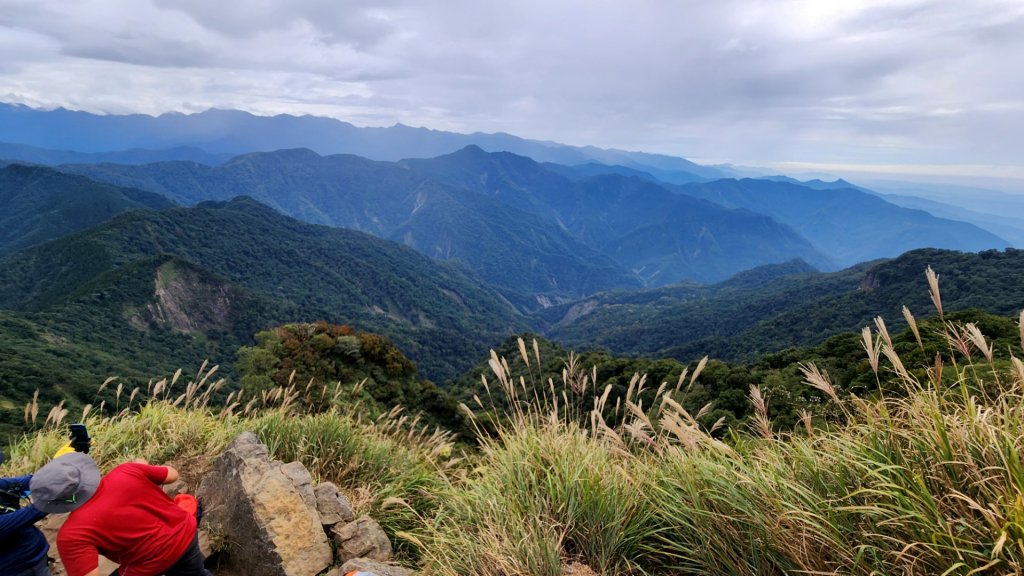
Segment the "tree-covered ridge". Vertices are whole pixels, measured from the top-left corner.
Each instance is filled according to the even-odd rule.
[[[1002,315],[1013,315],[1024,300],[1024,251],[1014,249],[969,253],[932,249],[911,251],[893,260],[862,264],[836,273],[798,273],[760,284],[725,282],[711,287],[666,288],[641,292],[603,295],[560,309],[549,311],[545,317],[555,325],[544,335],[574,349],[604,348],[614,354],[672,358],[688,361],[707,355],[723,360],[752,361],[762,354],[796,346],[814,345],[833,335],[858,329],[880,314],[900,325],[903,305],[917,313],[931,308],[927,283],[921,271],[930,266],[942,277],[948,310],[975,308]]]
[[[610,289],[668,285],[682,281],[715,282],[752,267],[801,259],[822,271],[923,247],[975,250],[1006,247],[1006,242],[974,225],[936,218],[926,212],[902,208],[855,187],[820,189],[791,182],[725,179],[676,186],[635,171],[560,168],[507,152],[489,153],[476,146],[434,158],[381,162],[350,155],[320,156],[307,148],[245,154],[215,167],[191,162],[164,162],[138,166],[108,164],[65,166],[61,169],[120,185],[152,190],[187,205],[206,200],[224,200],[244,194],[306,222],[353,228],[409,245],[432,258],[464,262],[522,310],[534,310]]]
[[[206,360],[221,366],[220,374],[232,379],[236,374],[231,362],[235,349],[250,341],[255,331],[299,314],[293,305],[229,284],[225,279],[171,255],[160,255],[141,259],[101,273],[55,303],[35,311],[0,310],[0,342],[8,353],[0,357],[0,397],[4,398],[0,428],[19,427],[22,422],[21,409],[37,390],[41,406],[52,406],[62,401],[75,409],[90,403],[97,405],[105,399],[114,404],[113,389],[101,399],[95,395],[100,384],[111,376],[128,388],[145,385],[152,378],[171,374],[180,368],[195,369]]]
[[[85,295],[103,275],[139,260],[169,253],[222,278],[227,282],[296,312],[294,317],[276,317],[276,322],[325,320],[349,324],[393,338],[419,365],[426,377],[440,379],[460,371],[491,343],[525,324],[506,303],[459,267],[435,262],[410,249],[358,232],[305,224],[283,216],[251,200],[238,199],[231,202],[124,214],[95,229],[16,254],[5,262],[0,273],[0,307],[24,311],[44,311]]]
[[[829,259],[788,226],[750,210],[736,210],[686,195],[675,194],[655,179],[609,173],[599,173],[589,177],[572,178],[551,167],[511,153],[489,153],[471,146],[452,154],[430,159],[403,160],[400,164],[436,180],[491,196],[506,204],[537,215],[564,228],[579,241],[608,255],[643,278],[648,285],[657,286],[688,280],[703,282],[720,280],[747,268],[799,258],[820,266],[830,266]]]
[[[0,168],[0,256],[95,226],[124,211],[135,209],[160,209],[173,206],[172,202],[160,195],[133,188],[123,188],[68,174],[47,167],[10,164]]]

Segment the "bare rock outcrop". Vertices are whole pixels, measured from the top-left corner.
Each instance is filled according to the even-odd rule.
[[[316,508],[316,500],[309,472],[298,463],[284,464],[270,459],[266,448],[253,433],[244,433],[235,439],[214,463],[211,471],[203,480],[197,495],[205,507],[204,525],[211,535],[224,544],[222,550],[237,570],[249,576],[311,576],[322,572],[332,564],[333,553]]]

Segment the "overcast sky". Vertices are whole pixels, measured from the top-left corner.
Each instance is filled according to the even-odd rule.
[[[1020,0],[777,0],[387,0],[375,2],[341,0],[0,0],[0,101],[109,113],[199,111],[210,107],[237,108],[260,114],[284,113],[332,116],[361,126],[403,124],[463,132],[509,132],[523,137],[674,154],[694,159],[803,169],[857,167],[866,171],[977,174],[1024,179],[1024,1]]]

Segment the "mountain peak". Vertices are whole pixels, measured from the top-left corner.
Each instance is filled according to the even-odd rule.
[[[484,157],[490,154],[477,144],[470,144],[452,153],[450,156],[457,157],[457,156],[470,157]]]
[[[319,161],[323,156],[308,148],[300,147],[298,148],[292,148],[282,149],[266,152],[253,152],[237,156],[233,158],[223,165],[227,166],[241,164],[246,164],[255,161],[259,162],[274,161],[284,163],[305,163]]]

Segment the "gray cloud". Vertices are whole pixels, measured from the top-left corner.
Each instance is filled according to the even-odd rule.
[[[747,162],[922,164],[948,163],[1020,165],[1019,151],[1024,149],[1024,75],[1016,69],[1024,58],[1024,7],[1015,1],[869,0],[857,3],[747,0],[599,2],[576,0],[496,3],[467,0],[390,0],[369,4],[353,0],[247,0],[220,4],[201,0],[82,0],[78,2],[0,0],[0,92],[33,104],[61,105],[102,112],[196,110],[207,106],[236,107],[256,112],[331,115],[357,124],[386,125],[396,122],[462,131],[505,131],[528,137]]]

